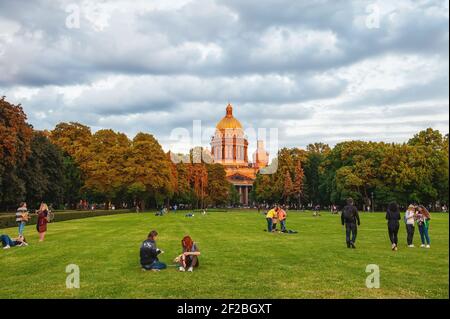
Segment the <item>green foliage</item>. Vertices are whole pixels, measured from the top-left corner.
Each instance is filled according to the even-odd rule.
[[[54,220],[51,222],[59,222],[71,220],[102,216],[111,215],[130,213],[128,210],[97,210],[93,211],[54,211]],[[16,227],[17,223],[15,220],[15,215],[11,214],[3,215],[0,214],[0,229],[10,227]],[[31,214],[29,222],[28,221],[27,226],[35,225],[37,221],[37,215]],[[33,227],[33,231],[35,230]]]
[[[444,137],[437,131],[428,129],[417,134],[406,144],[392,144],[357,141],[350,141],[339,143],[331,150],[327,145],[318,143],[309,145],[306,151],[295,149],[281,149],[278,155],[279,164],[278,171],[272,175],[261,175],[257,176],[252,194],[254,199],[260,203],[289,203],[291,177],[294,181],[300,174],[294,170],[298,159],[304,169],[304,189],[301,196],[312,205],[318,204],[325,205],[335,204],[342,205],[347,197],[352,197],[361,208],[370,207],[373,195],[375,207],[382,209],[391,201],[397,201],[402,207],[412,203],[420,203],[426,205],[432,205],[436,203],[448,205],[449,182],[448,135]]]

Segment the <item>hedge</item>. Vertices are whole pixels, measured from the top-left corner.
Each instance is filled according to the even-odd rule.
[[[130,213],[130,210],[95,210],[93,211],[60,211],[54,212],[55,216],[53,222],[65,221],[70,220],[101,216],[121,214]],[[17,226],[15,219],[15,214],[7,214],[1,215],[0,213],[0,229],[5,228],[13,227]],[[37,216],[34,214],[30,214],[31,216],[30,220],[27,223],[27,225],[35,225],[37,221]]]

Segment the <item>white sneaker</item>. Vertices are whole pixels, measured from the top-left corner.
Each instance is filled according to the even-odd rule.
[[[423,248],[426,246],[423,244],[421,244],[420,247]]]
[[[185,268],[180,266],[179,269],[180,272],[185,272]]]
[[[429,249],[430,247],[430,245],[426,245],[426,248]]]
[[[412,244],[407,246],[410,248],[414,248],[416,247]]]
[[[391,249],[394,250],[395,250],[396,246],[395,244],[392,244]]]
[[[193,267],[189,267],[188,272],[193,272]]]
[[[7,245],[4,247],[2,248],[4,249],[7,250],[5,249],[10,249],[10,247],[11,246]]]

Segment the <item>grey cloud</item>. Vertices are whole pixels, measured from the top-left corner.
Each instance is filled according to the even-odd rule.
[[[448,131],[448,113],[447,107],[449,78],[448,67],[448,1],[376,1],[386,13],[381,16],[379,29],[370,29],[365,25],[366,7],[374,1],[356,1],[230,0],[192,1],[176,9],[137,10],[137,5],[121,1],[95,3],[108,6],[109,26],[97,32],[88,17],[81,15],[81,29],[68,29],[65,25],[67,4],[87,5],[90,1],[0,1],[0,19],[14,24],[17,28],[0,32],[0,93],[15,103],[22,102],[32,124],[39,128],[51,128],[60,121],[80,121],[96,129],[110,127],[132,136],[139,131],[149,131],[165,142],[174,127],[191,128],[194,119],[213,127],[222,116],[227,102],[234,104],[236,115],[246,127],[279,127],[281,145],[292,146],[319,141],[335,142],[345,138],[384,138],[388,140],[404,140],[407,135],[427,125]],[[358,73],[345,78],[341,73],[353,69],[358,63],[390,57],[400,58],[412,55],[443,67],[440,71],[421,65],[410,65],[415,77],[425,76],[422,81],[411,81],[399,77],[400,84],[391,89],[375,84],[363,86],[365,79]],[[325,133],[330,126],[341,132],[347,119],[376,128],[376,133],[354,128],[346,133]],[[293,137],[285,132],[285,124],[292,121],[306,123],[301,134]],[[29,100],[16,93],[23,89],[35,88],[40,91]],[[79,86],[84,88],[79,96],[70,98],[59,90],[77,91]],[[349,95],[350,87],[363,87],[357,95]],[[99,87],[98,82],[116,79],[110,86]],[[390,128],[404,125],[413,127],[403,130]],[[413,117],[423,117],[419,125]],[[374,114],[380,115],[380,121],[374,120]],[[326,113],[334,114],[332,120]]]

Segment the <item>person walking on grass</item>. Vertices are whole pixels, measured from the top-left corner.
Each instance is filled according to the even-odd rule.
[[[347,198],[347,204],[344,208],[341,215],[341,222],[344,227],[345,225],[346,233],[346,238],[347,248],[351,248],[355,249],[356,248],[355,244],[357,235],[357,227],[360,226],[360,220],[358,211],[354,204],[353,198]]]
[[[198,256],[201,255],[197,245],[190,236],[186,236],[181,240],[182,250],[182,254],[174,260],[180,264],[179,271],[184,272],[187,270],[189,272],[193,272],[193,270],[199,266],[199,261]]]
[[[414,248],[413,240],[415,231],[415,217],[416,209],[414,205],[410,205],[405,213],[405,220],[407,235],[407,244],[409,248]]]
[[[142,244],[140,250],[140,262],[143,270],[159,271],[167,268],[166,264],[159,262],[158,255],[164,253],[162,250],[158,249],[156,245],[156,241],[158,234],[156,230],[152,230],[149,234],[147,239]]]
[[[431,217],[430,213],[429,212],[423,205],[419,205],[418,210],[416,215],[416,219],[418,226],[421,238],[421,243],[422,241],[421,247],[424,248],[422,247],[430,248],[431,243],[429,235],[429,228]]]
[[[45,235],[47,231],[48,217],[49,213],[49,209],[46,203],[41,203],[40,207],[38,211],[36,211],[37,217],[38,215],[37,220],[36,229],[39,234],[39,242],[43,242],[45,238]]]
[[[16,212],[16,221],[18,225],[18,233],[19,237],[24,235],[24,229],[26,224],[29,220],[29,212],[27,208],[27,204],[24,202],[22,202]]]
[[[13,239],[7,235],[2,235],[1,234],[0,239],[1,242],[4,250],[9,249],[12,247],[17,247],[28,246],[28,244],[25,238],[26,237],[20,236],[17,238]]]
[[[393,202],[388,205],[388,208],[386,214],[386,219],[388,222],[388,232],[391,243],[391,247],[393,251],[397,251],[398,249],[398,233],[400,225],[399,222],[401,218],[401,217],[398,205],[394,202]]]

